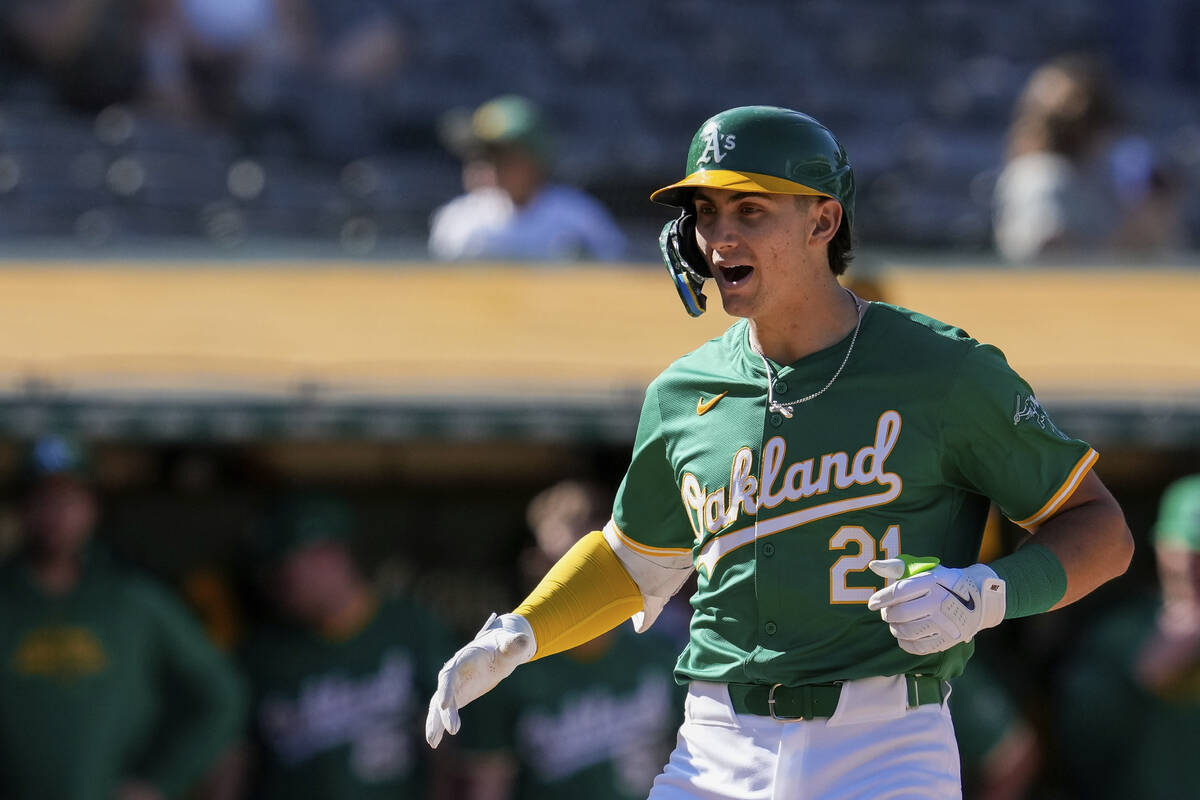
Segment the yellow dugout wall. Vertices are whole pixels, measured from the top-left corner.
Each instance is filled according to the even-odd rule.
[[[31,379],[70,391],[210,392],[227,389],[273,392],[313,383],[337,392],[381,393],[385,396],[602,393],[642,386],[669,361],[724,329],[730,320],[718,308],[696,321],[685,316],[661,269],[645,267],[536,268],[405,264],[371,268],[351,264],[195,263],[124,267],[32,262],[0,268],[0,386],[12,392]],[[977,338],[997,343],[1043,395],[1110,403],[1141,403],[1149,399],[1200,400],[1200,273],[1182,270],[1022,271],[889,268],[875,273],[864,292],[961,325]]]

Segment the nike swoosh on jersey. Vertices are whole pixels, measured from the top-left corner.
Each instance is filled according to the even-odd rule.
[[[720,400],[726,396],[728,392],[726,391],[709,399],[711,400],[705,401],[702,396],[698,401],[696,410],[698,415],[703,415],[713,408]]]
[[[969,611],[973,611],[975,608],[975,602],[973,598],[969,596],[965,598],[960,595],[952,589],[946,588],[947,592],[957,600]]]

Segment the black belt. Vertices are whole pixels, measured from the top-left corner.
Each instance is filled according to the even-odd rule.
[[[842,682],[796,686],[729,683],[728,688],[732,707],[738,713],[746,713],[788,720],[805,720],[829,718],[835,713],[840,697]],[[907,689],[907,706],[911,709],[925,704],[940,703],[944,700],[942,681],[936,677],[924,675],[906,675]]]

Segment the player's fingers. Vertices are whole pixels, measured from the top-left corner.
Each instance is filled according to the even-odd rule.
[[[457,657],[448,662],[439,674],[437,688],[431,700],[430,707],[431,711],[437,711],[442,728],[454,732],[450,727],[450,709],[455,707],[456,703],[455,697],[461,677],[456,666]]]
[[[916,620],[927,619],[937,610],[937,604],[929,602],[931,596],[927,595],[916,600],[888,606],[881,609],[881,618],[888,623],[908,623]]]
[[[930,618],[925,618],[909,622],[897,623],[889,625],[889,629],[898,640],[915,640],[930,636],[944,636],[948,638],[953,638],[955,633],[947,631]]]
[[[439,704],[436,694],[430,702],[427,714],[425,729],[426,740],[431,748],[437,748],[442,738],[444,731],[444,727],[442,723]]]
[[[936,582],[930,574],[926,573],[912,578],[900,580],[874,593],[868,601],[868,609],[875,611],[899,603],[914,600],[927,594]]]
[[[894,580],[903,577],[906,569],[905,563],[899,558],[892,559],[872,560],[868,565],[872,572],[879,576],[889,580]]]
[[[935,652],[947,649],[951,646],[965,640],[963,633],[948,620],[935,615],[931,618],[909,622],[890,625],[889,629],[899,641],[927,641],[933,644],[926,652]]]
[[[447,708],[443,709],[442,718],[447,732],[453,735],[457,734],[461,726],[461,720],[457,705],[452,704]]]
[[[898,640],[900,647],[907,652],[914,655],[927,655],[947,649],[950,643],[946,642],[940,635],[933,635],[916,639],[902,639]]]

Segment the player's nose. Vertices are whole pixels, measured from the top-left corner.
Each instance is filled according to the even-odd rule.
[[[708,245],[715,251],[724,253],[736,248],[741,242],[733,214],[721,212],[714,215],[705,233]]]

